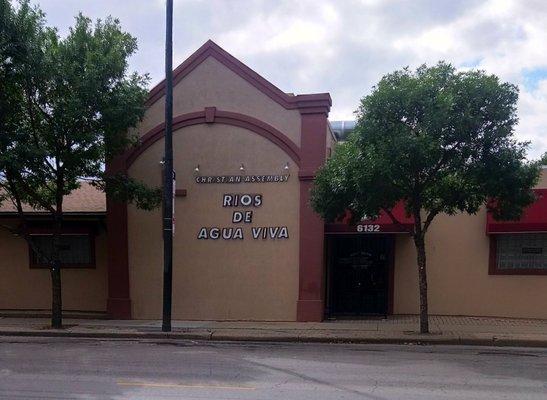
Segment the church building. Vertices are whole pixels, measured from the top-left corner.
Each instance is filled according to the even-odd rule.
[[[354,225],[325,223],[310,207],[310,192],[316,171],[331,154],[340,135],[340,124],[328,123],[331,100],[329,93],[299,94],[285,93],[210,40],[174,70],[173,111],[174,168],[176,172],[174,252],[173,257],[173,320],[319,321],[336,318],[415,314],[419,312],[418,281],[414,245],[411,236],[384,216]],[[439,216],[431,226],[427,242],[430,314],[536,318],[547,318],[547,173],[544,169],[537,188],[538,200],[526,210],[520,222],[496,222],[483,209],[476,215]],[[66,198],[67,210],[63,280],[63,305],[67,311],[103,315],[117,319],[161,319],[162,306],[163,250],[161,209],[146,212],[130,205],[105,199],[103,194],[86,184]],[[0,264],[4,274],[0,284],[0,311],[39,312],[50,308],[50,280],[47,267],[41,265],[23,239],[0,229]],[[125,173],[155,188],[162,185],[165,82],[160,83],[150,91],[145,117],[136,129],[141,141],[109,165],[109,171]],[[34,235],[42,241],[51,233],[44,215],[28,208]],[[17,224],[15,211],[5,204],[0,210],[0,219],[6,224]],[[393,210],[405,224],[413,224],[401,208]]]

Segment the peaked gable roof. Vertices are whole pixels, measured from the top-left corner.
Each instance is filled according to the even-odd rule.
[[[301,113],[328,113],[332,104],[331,98],[329,93],[295,95],[291,95],[284,92],[271,83],[223,49],[211,40],[209,40],[203,45],[173,71],[173,84],[174,86],[206,59],[210,56],[214,58],[239,76],[286,109],[299,109]],[[165,93],[165,81],[164,79],[150,91],[146,105],[150,106],[163,97]]]

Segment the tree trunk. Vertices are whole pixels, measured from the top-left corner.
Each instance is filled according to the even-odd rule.
[[[61,245],[62,219],[60,212],[55,217],[55,224],[52,242],[53,253],[52,254],[52,266],[51,270],[52,288],[52,313],[51,326],[55,329],[62,329],[62,301],[61,278],[61,261],[60,257]]]
[[[424,334],[429,332],[428,309],[427,275],[426,266],[426,256],[424,235],[420,234],[415,237],[415,245],[417,252],[417,261],[419,281],[420,303],[420,333]]]
[[[56,260],[51,270],[52,292],[52,311],[51,324],[52,328],[57,329],[62,329],[62,302],[61,279],[61,274],[60,263]]]

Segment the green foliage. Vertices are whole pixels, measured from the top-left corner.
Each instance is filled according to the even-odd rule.
[[[534,201],[533,187],[538,180],[539,167],[537,162],[527,162],[525,156],[528,143],[518,143],[513,136],[513,128],[517,121],[516,110],[518,91],[514,85],[500,82],[498,78],[480,71],[457,72],[451,65],[441,62],[432,67],[422,66],[415,71],[406,69],[385,75],[370,95],[364,97],[357,112],[357,124],[348,141],[337,148],[333,156],[318,173],[312,193],[312,204],[315,210],[327,219],[333,220],[350,210],[354,219],[377,216],[383,210],[395,223],[399,223],[391,211],[396,203],[403,201],[407,214],[413,216],[414,222],[411,232],[416,249],[420,298],[420,333],[429,332],[425,236],[432,221],[439,213],[454,214],[458,212],[475,213],[485,204],[497,219],[518,219],[525,207]]]
[[[106,177],[104,181],[95,183],[96,186],[105,191],[107,195],[119,201],[130,202],[135,204],[138,208],[149,211],[152,210],[158,206],[162,199],[162,190],[159,188],[151,189],[141,182],[132,179],[126,175],[120,174],[115,174]]]
[[[161,199],[159,192],[127,177],[113,177],[105,173],[104,166],[136,139],[126,133],[144,117],[147,77],[128,73],[128,59],[137,49],[136,39],[122,31],[118,20],[110,18],[95,23],[81,15],[77,16],[75,24],[66,37],[61,38],[55,29],[46,27],[44,15],[38,8],[31,7],[29,0],[20,0],[14,7],[9,0],[0,0],[0,201],[10,201],[16,205],[21,222],[17,230],[36,251],[26,228],[26,216],[22,209],[23,204],[48,211],[54,221],[53,250],[46,258],[50,266],[52,285],[52,328],[62,327],[61,263],[60,256],[61,246],[60,235],[63,217],[63,198],[79,187],[84,179],[120,198],[134,202],[137,206],[148,209],[158,206]]]
[[[526,161],[525,155],[528,144],[517,142],[513,136],[513,127],[517,123],[516,106],[518,91],[516,87],[482,71],[457,72],[451,65],[441,62],[432,67],[422,66],[415,71],[404,69],[384,76],[370,95],[364,97],[357,112],[357,127],[347,142],[338,146],[332,157],[318,173],[312,196],[313,208],[327,219],[332,220],[341,215],[349,208],[357,218],[364,215],[374,216],[383,210],[389,211],[399,201],[404,201],[407,213],[419,217],[422,212],[427,212],[422,226],[415,229],[426,231],[432,219],[439,213],[453,214],[458,212],[475,213],[486,203],[497,219],[518,219],[523,208],[534,200],[532,188],[537,181],[539,173],[538,163]]]
[[[547,152],[545,152],[540,158],[538,161],[540,165],[547,166]]]
[[[66,37],[61,38],[55,29],[46,27],[43,12],[22,0],[14,8],[8,0],[0,0],[0,185],[8,197],[57,214],[62,213],[62,197],[79,187],[81,179],[92,180],[100,187],[105,187],[105,164],[136,140],[126,133],[139,122],[145,110],[147,76],[128,74],[128,59],[137,49],[136,39],[122,30],[119,21],[111,18],[94,23],[80,14]],[[135,182],[119,186],[115,193],[147,208],[159,205],[157,190],[150,190],[141,184]]]

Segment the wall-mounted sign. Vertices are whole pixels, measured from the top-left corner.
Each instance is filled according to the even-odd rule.
[[[256,240],[281,239],[289,239],[289,234],[287,226],[248,226],[253,222],[254,210],[262,206],[263,202],[263,194],[236,193],[234,194],[223,194],[222,203],[222,208],[244,208],[237,210],[233,210],[231,220],[233,226],[221,227],[201,227],[197,235],[197,239],[202,240],[216,240],[220,239],[227,240],[242,240],[249,238]]]
[[[247,236],[255,240],[262,239],[262,240],[273,239],[289,239],[288,227],[284,226],[277,226],[275,227],[251,227],[250,232],[246,231],[241,227],[234,228],[232,227],[201,227],[198,233],[197,238],[201,240],[206,239],[204,240],[210,239],[215,240],[219,239],[230,240],[244,240]]]
[[[288,181],[290,174],[281,174],[277,175],[235,175],[195,176],[195,182],[199,184],[228,184],[251,183],[284,183]]]

